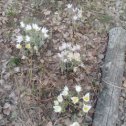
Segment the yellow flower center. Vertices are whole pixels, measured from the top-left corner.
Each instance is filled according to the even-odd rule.
[[[88,92],[84,97],[83,95],[83,99],[85,102],[89,102],[90,100],[90,94]]]
[[[83,108],[83,112],[87,113],[91,108],[91,106],[90,105],[86,105],[84,104]]]
[[[89,97],[83,97],[83,100],[87,102],[89,101]]]
[[[88,108],[86,107],[83,108],[84,111],[88,111]]]

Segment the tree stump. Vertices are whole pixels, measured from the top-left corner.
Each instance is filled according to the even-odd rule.
[[[125,60],[125,56],[126,38],[126,32],[123,28],[119,27],[118,27],[111,29],[109,33],[109,40],[106,54],[105,58],[105,62],[102,69],[102,85],[103,87],[101,92],[100,92],[96,107],[94,116],[93,125],[94,126],[116,126],[116,122],[118,118],[118,117],[119,97],[121,92],[122,81],[124,69]]]

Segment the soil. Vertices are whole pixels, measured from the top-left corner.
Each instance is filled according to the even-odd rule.
[[[119,26],[123,26],[125,29],[125,6],[124,1],[118,0],[116,4],[113,0],[102,1],[98,0],[91,1],[79,0],[77,3],[76,0],[71,2],[75,7],[79,7],[83,9],[83,15],[84,19],[77,23],[76,29],[71,25],[71,21],[67,14],[66,5],[70,3],[66,0],[62,1],[56,1],[44,2],[41,6],[33,5],[32,0],[26,0],[28,1],[20,0],[10,0],[6,1],[2,0],[0,2],[0,70],[1,74],[0,83],[0,125],[3,126],[69,126],[73,121],[73,115],[68,113],[64,114],[58,114],[54,113],[53,108],[53,102],[54,100],[66,84],[70,90],[73,90],[76,84],[80,84],[83,89],[83,93],[90,92],[91,96],[92,109],[86,114],[85,118],[79,116],[77,119],[81,126],[92,126],[93,115],[98,94],[101,88],[101,68],[103,64],[108,38],[108,32],[112,27]],[[40,55],[30,56],[24,60],[21,59],[21,54],[19,50],[15,48],[16,37],[20,32],[20,22],[23,21],[30,23],[36,22],[40,26],[48,27],[50,36],[46,43],[40,50]],[[60,70],[59,60],[57,56],[59,46],[64,42],[70,42],[73,44],[77,44],[81,46],[80,54],[82,55],[82,59],[84,66],[83,68],[79,68],[77,72],[63,73]],[[118,126],[125,126],[126,121],[124,109],[126,108],[126,94],[125,90],[123,90],[120,99],[121,100],[119,110],[121,107],[122,111],[119,120]]]

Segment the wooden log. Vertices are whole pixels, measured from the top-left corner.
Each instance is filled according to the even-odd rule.
[[[100,92],[96,107],[94,116],[93,125],[94,126],[116,126],[116,124],[118,117],[119,98],[121,90],[123,74],[124,70],[125,58],[126,37],[126,32],[123,28],[119,27],[118,27],[111,29],[109,33],[109,40],[106,54],[105,58],[105,62],[102,69],[102,85],[103,87],[101,92]]]

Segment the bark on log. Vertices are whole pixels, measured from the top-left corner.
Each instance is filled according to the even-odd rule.
[[[94,115],[93,126],[116,126],[116,122],[118,118],[119,97],[120,95],[122,83],[123,74],[124,70],[125,58],[126,37],[126,31],[120,27],[116,27],[116,28],[111,29],[109,33],[109,40],[106,54],[105,61],[104,65],[102,69],[102,82],[103,88],[100,94],[99,93],[99,98],[97,102],[95,113]]]

